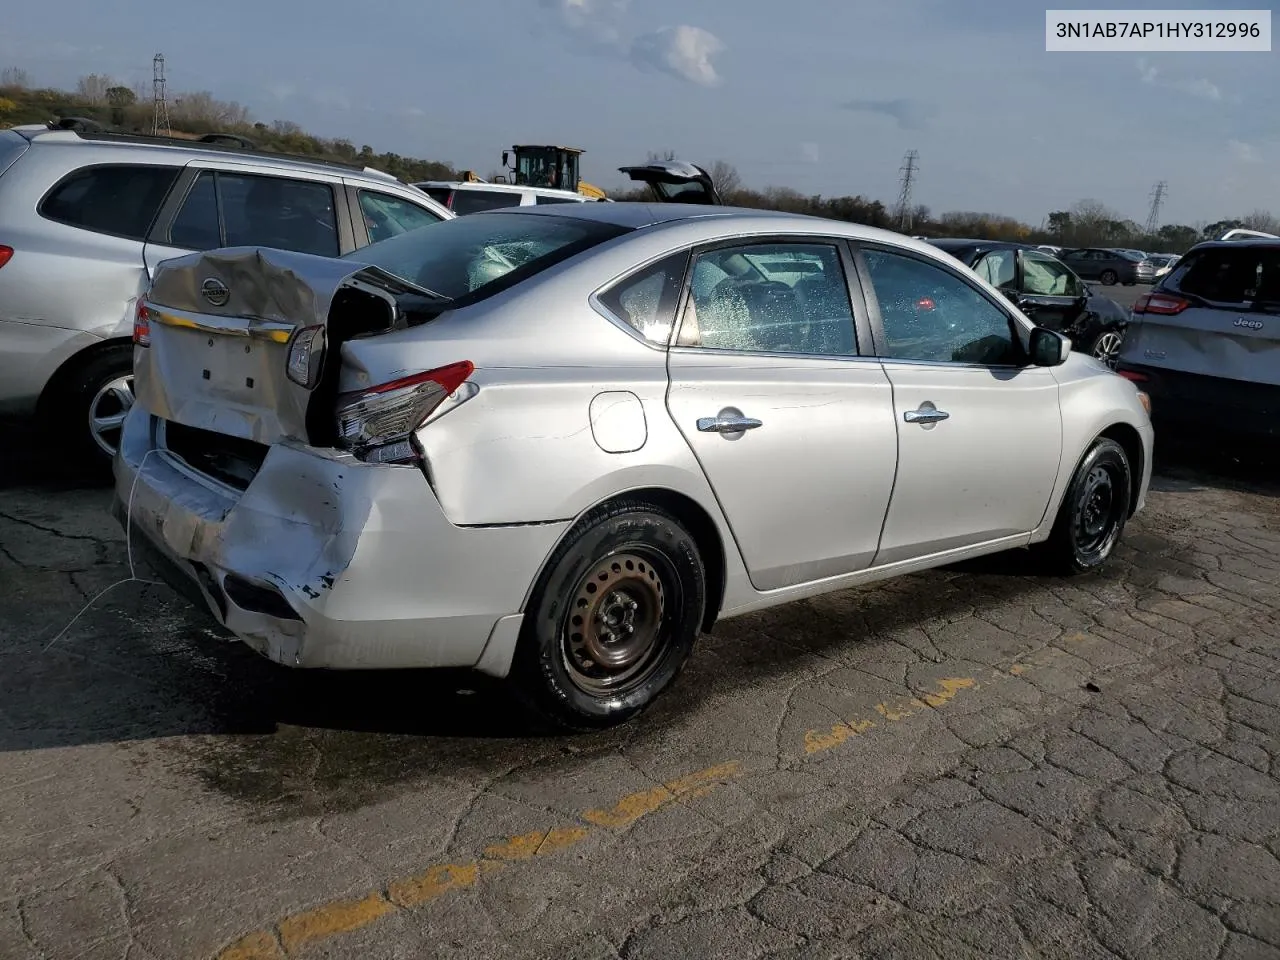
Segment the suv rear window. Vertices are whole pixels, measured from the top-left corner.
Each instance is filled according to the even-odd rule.
[[[86,230],[138,240],[144,240],[165,198],[181,170],[175,166],[105,165],[84,168],[70,175],[53,188],[40,205],[39,213],[46,218]]]
[[[451,208],[455,214],[461,216],[485,210],[517,206],[521,205],[522,196],[519,192],[497,191],[488,191],[459,189],[454,192]]]
[[[1177,264],[1163,286],[1167,289],[1222,304],[1241,304],[1253,302],[1280,302],[1280,245],[1274,246],[1246,246],[1226,248],[1210,248],[1190,253]]]

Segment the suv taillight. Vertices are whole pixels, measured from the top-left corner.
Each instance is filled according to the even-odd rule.
[[[0,267],[2,267],[10,261],[14,253],[13,248],[4,245],[0,245]]]
[[[150,344],[150,313],[144,302],[140,299],[137,305],[133,327],[133,344],[148,348]]]
[[[1134,314],[1141,314],[1146,313],[1162,315],[1175,315],[1180,313],[1190,306],[1190,302],[1182,298],[1161,293],[1151,293],[1139,297],[1135,303],[1133,309]]]
[[[412,440],[412,435],[443,402],[463,385],[475,370],[470,360],[461,362],[404,377],[363,390],[339,395],[336,410],[338,445],[357,454],[360,459],[372,462],[409,464],[421,460],[421,454]]]

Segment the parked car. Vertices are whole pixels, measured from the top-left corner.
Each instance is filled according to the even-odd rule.
[[[157,265],[166,258],[222,246],[262,245],[334,257],[420,225],[451,218],[452,214],[419,191],[377,171],[294,159],[232,145],[213,135],[205,142],[53,128],[41,125],[0,130],[0,385],[0,413],[27,417],[38,413],[62,448],[83,462],[85,472],[107,474],[124,417],[132,403],[132,334],[135,305]]]
[[[1082,350],[1112,366],[1119,350],[1128,320],[1128,312],[1114,301],[1099,295],[1059,260],[1036,248],[1009,242],[948,238],[929,241],[958,259],[1011,300],[1035,323],[1066,335]]]
[[[1280,239],[1243,238],[1202,243],[1192,248],[1150,292],[1137,300],[1116,370],[1151,394],[1158,418],[1164,423],[1179,424],[1217,435],[1244,435],[1274,438],[1280,435],[1275,413],[1280,407]]]
[[[1065,252],[1060,259],[1078,275],[1087,280],[1097,280],[1107,286],[1119,283],[1129,285],[1152,282],[1155,270],[1150,261],[1132,254],[1097,248],[1082,248]]]
[[[1152,254],[1147,257],[1152,263],[1155,269],[1153,277],[1153,282],[1157,281],[1170,272],[1173,267],[1180,259],[1179,255],[1169,254]]]
[[[484,210],[533,205],[594,202],[592,198],[578,192],[541,187],[482,181],[425,181],[412,184],[457,215],[466,215]]]
[[[251,248],[187,256],[159,267],[138,319],[137,391],[116,462],[116,509],[132,542],[257,652],[298,668],[471,667],[510,680],[551,718],[577,729],[618,723],[642,709],[676,678],[699,632],[728,617],[837,589],[1030,544],[1062,573],[1089,571],[1106,562],[1149,487],[1153,430],[1136,386],[1070,349],[1066,337],[1033,325],[987,284],[935,247],[870,227],[774,212],[676,204],[597,203],[489,211],[440,223],[333,260]],[[248,309],[268,293],[288,310],[265,322]]]

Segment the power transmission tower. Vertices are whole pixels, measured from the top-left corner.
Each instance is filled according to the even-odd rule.
[[[153,88],[154,94],[153,135],[171,136],[171,131],[167,100],[164,55],[156,54],[153,59]]]
[[[1150,212],[1145,227],[1145,234],[1150,235],[1155,234],[1159,226],[1159,219],[1160,209],[1167,193],[1167,185],[1166,181],[1160,181],[1154,187],[1151,196]]]
[[[914,178],[918,170],[916,163],[918,159],[918,152],[912,148],[905,155],[903,165],[900,169],[901,177],[900,181],[901,185],[895,216],[902,231],[908,231],[912,228],[913,218],[911,199]]]

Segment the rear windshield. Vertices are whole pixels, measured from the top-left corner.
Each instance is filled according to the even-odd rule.
[[[0,175],[5,172],[29,146],[29,141],[15,132],[4,130],[0,133]]]
[[[1254,302],[1280,303],[1280,246],[1212,248],[1190,253],[1179,262],[1164,284],[1165,288],[1218,303],[1239,304]]]
[[[406,281],[458,301],[473,302],[504,289],[578,253],[627,232],[629,228],[594,221],[513,211],[461,217],[429,225],[369,245],[346,255],[346,259],[374,265]]]

